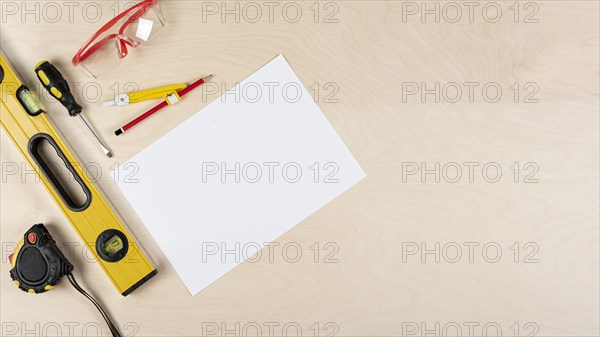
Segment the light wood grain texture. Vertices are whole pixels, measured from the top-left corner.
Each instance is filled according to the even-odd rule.
[[[84,85],[94,97],[93,84],[103,89],[99,101],[112,98],[114,86],[134,82],[142,89],[191,80],[215,72],[215,82],[228,89],[281,52],[307,87],[320,87],[318,104],[367,173],[367,178],[277,240],[282,245],[292,241],[303,247],[300,262],[288,263],[277,249],[272,262],[264,256],[259,262],[243,264],[192,298],[110,176],[110,167],[131,157],[219,96],[203,90],[188,96],[175,108],[164,110],[121,138],[111,132],[153,104],[139,104],[121,108],[104,108],[98,103],[86,101],[84,113],[113,150],[115,158],[106,159],[79,123],[69,117],[59,105],[46,100],[49,113],[83,163],[98,162],[103,174],[98,183],[159,268],[159,275],[125,299],[117,293],[99,267],[85,258],[81,244],[69,254],[81,284],[102,300],[125,333],[142,336],[256,335],[256,326],[260,335],[296,335],[297,324],[303,336],[384,336],[425,335],[425,328],[439,334],[468,335],[472,323],[474,335],[493,335],[500,326],[502,335],[573,336],[599,336],[599,298],[599,1],[535,1],[537,22],[521,22],[533,10],[522,1],[517,24],[512,2],[498,2],[503,14],[497,23],[487,22],[480,12],[486,2],[478,3],[471,24],[464,2],[456,2],[463,10],[461,19],[453,24],[444,17],[409,15],[412,4],[396,1],[297,2],[303,16],[294,24],[280,14],[287,2],[278,2],[272,22],[262,1],[262,19],[251,24],[256,13],[239,1],[241,17],[210,15],[211,5],[221,6],[221,2],[162,1],[163,12],[169,21],[166,30],[147,46],[152,55],[137,63],[130,62],[105,79],[93,82],[68,64],[73,54],[121,3],[110,1],[97,2],[103,10],[100,23],[82,19],[82,1],[69,21],[67,6],[57,1],[64,14],[55,24],[43,15],[37,24],[33,15],[11,14],[10,1],[2,0],[1,47],[30,85],[37,83],[31,68],[43,58],[61,65],[81,100]],[[47,294],[34,296],[21,293],[9,279],[7,255],[22,233],[34,223],[45,222],[59,242],[79,243],[79,239],[33,175],[8,175],[8,166],[24,162],[3,131],[1,139],[2,182],[0,194],[2,257],[0,276],[2,333],[55,335],[58,326],[62,335],[97,335],[96,327],[109,334],[95,309],[65,282]],[[463,169],[463,177],[455,183],[428,175],[423,183],[419,175],[402,177],[409,163],[425,163],[430,170],[438,161],[441,166],[456,161]],[[434,95],[403,95],[414,84],[430,87],[455,83],[464,89],[460,99],[452,104],[452,90],[435,103]],[[432,250],[438,241],[443,254],[437,264],[433,255],[407,255],[405,249],[423,243]],[[493,184],[482,179],[481,167],[493,161],[503,169],[501,181]],[[489,82],[502,88],[502,95],[497,103],[485,102],[481,88]],[[502,255],[497,263],[487,262],[481,251],[488,242],[501,247]],[[523,183],[528,162],[538,165],[537,183]],[[339,247],[334,263],[323,263],[328,241]],[[464,161],[481,163],[471,184]],[[476,82],[474,102],[468,101],[466,82]],[[462,257],[453,264],[452,242],[462,247]],[[465,244],[478,243],[471,263]],[[522,168],[518,183],[514,182],[513,162]],[[317,241],[322,250],[317,264],[312,246]],[[516,104],[511,86],[517,82],[521,92]],[[534,87],[536,103],[523,102]],[[327,14],[336,10],[334,23],[323,22]],[[333,102],[323,100],[337,87]],[[320,7],[317,24],[312,6]],[[519,244],[518,264],[515,260],[515,242]],[[223,2],[234,9],[236,1]],[[495,257],[491,248],[485,258]]]

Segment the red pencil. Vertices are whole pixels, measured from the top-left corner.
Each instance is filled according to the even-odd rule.
[[[166,100],[162,102],[136,118],[114,132],[116,136],[118,136],[150,116],[168,105]],[[189,92],[204,83],[206,79],[211,77],[214,75],[210,75],[200,79],[188,86],[178,92],[178,96],[182,97]]]

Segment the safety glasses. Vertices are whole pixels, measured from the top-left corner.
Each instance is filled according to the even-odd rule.
[[[160,31],[165,26],[165,20],[158,5],[158,0],[143,0],[123,12],[108,22],[90,38],[87,42],[75,55],[72,60],[73,66],[81,66],[86,73],[95,78],[113,69],[120,63],[119,61],[127,56],[132,48],[136,48],[146,43]]]

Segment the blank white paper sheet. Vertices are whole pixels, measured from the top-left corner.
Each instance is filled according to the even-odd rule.
[[[365,177],[365,173],[329,123],[309,93],[299,80],[283,56],[279,55],[256,72],[136,155],[118,168],[118,185],[193,296],[248,258],[252,258],[257,251],[315,212]]]

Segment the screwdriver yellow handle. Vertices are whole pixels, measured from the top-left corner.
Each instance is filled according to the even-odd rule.
[[[36,75],[46,90],[66,108],[71,116],[75,116],[82,111],[82,107],[76,102],[74,97],[70,90],[67,82],[57,68],[53,66],[50,62],[44,60],[38,63],[35,68]]]

